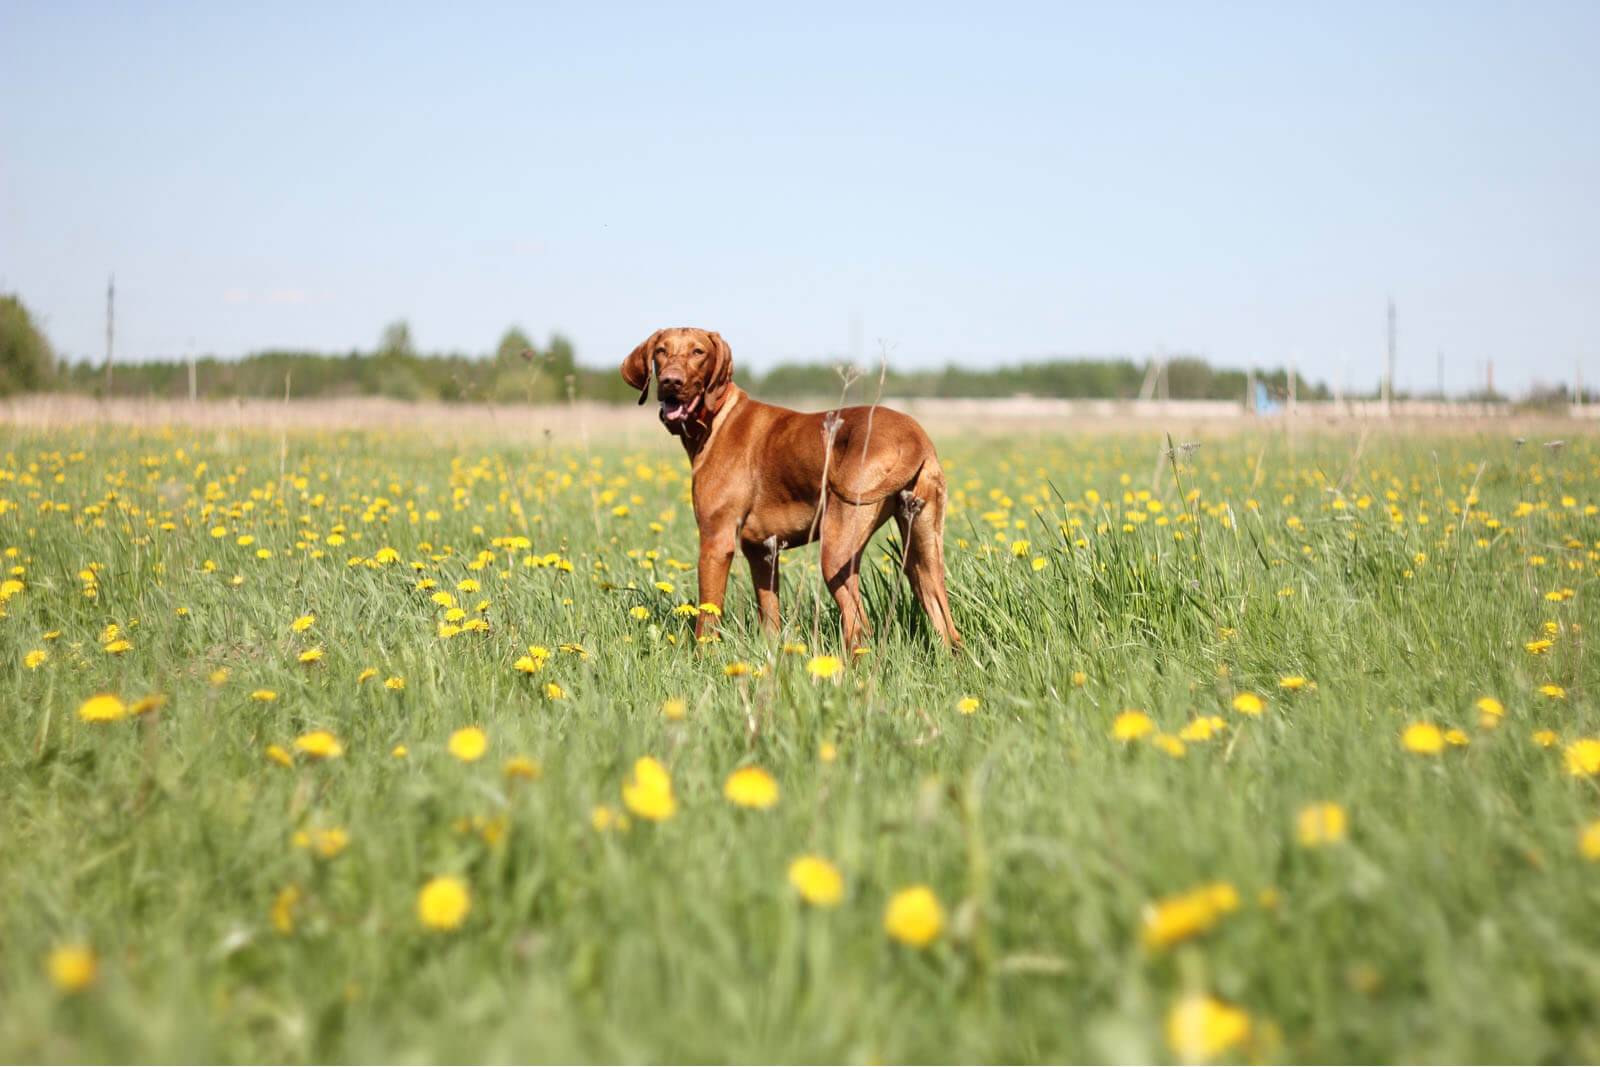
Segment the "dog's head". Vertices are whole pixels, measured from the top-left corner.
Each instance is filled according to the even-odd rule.
[[[679,432],[691,421],[706,421],[720,409],[732,384],[732,360],[730,348],[718,333],[694,328],[659,329],[632,351],[622,363],[621,374],[630,387],[640,390],[639,405],[647,401],[651,376],[656,378],[661,421],[672,431]]]

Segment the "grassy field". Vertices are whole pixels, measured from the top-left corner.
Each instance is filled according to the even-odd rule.
[[[940,441],[952,488],[948,540],[952,603],[967,652],[941,655],[896,572],[893,534],[879,534],[864,583],[877,634],[862,655],[840,648],[812,548],[785,555],[786,635],[771,644],[758,632],[741,563],[716,645],[692,639],[695,543],[685,460],[673,446],[437,444],[401,435],[0,428],[0,774],[0,1060],[1422,1060],[1600,1060],[1600,675],[1588,656],[1600,544],[1600,449],[1592,436],[1517,444],[1507,435],[1231,434],[1168,453],[1155,435]]]

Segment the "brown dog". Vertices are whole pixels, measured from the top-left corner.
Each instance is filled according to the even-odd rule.
[[[623,361],[620,373],[645,404],[652,375],[656,378],[661,422],[683,443],[692,465],[692,498],[699,535],[699,602],[722,608],[733,552],[741,550],[749,563],[762,623],[771,633],[779,630],[778,551],[820,538],[823,577],[840,608],[845,649],[854,649],[866,623],[859,590],[860,563],[869,538],[891,516],[896,520],[905,550],[904,570],[936,633],[947,647],[960,645],[947,600],[942,535],[947,486],[931,441],[916,421],[902,414],[878,407],[854,407],[826,413],[802,413],[758,402],[733,383],[731,349],[718,333],[677,327],[656,331]],[[697,619],[697,636],[715,632],[715,613],[702,612]]]

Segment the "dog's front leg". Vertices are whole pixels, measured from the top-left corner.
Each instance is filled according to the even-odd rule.
[[[696,620],[696,635],[699,640],[714,636],[724,602],[731,563],[736,547],[737,533],[732,524],[728,523],[702,528],[698,566],[699,600],[701,611]]]

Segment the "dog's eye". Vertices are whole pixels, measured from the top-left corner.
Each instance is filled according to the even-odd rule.
[[[700,348],[693,349],[693,354],[696,356],[702,356],[705,354],[704,350]]]

